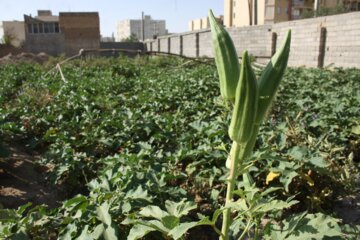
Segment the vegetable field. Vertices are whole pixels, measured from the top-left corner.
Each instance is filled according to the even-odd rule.
[[[211,61],[205,64],[173,58],[143,58],[132,59],[85,59],[71,62],[61,66],[66,81],[43,66],[26,63],[0,66],[0,138],[2,159],[6,159],[6,147],[14,143],[26,145],[27,151],[41,156],[37,163],[48,185],[61,187],[66,192],[63,199],[59,199],[56,207],[50,208],[45,205],[23,205],[16,209],[9,209],[4,205],[0,211],[0,239],[218,239],[221,226],[221,214],[224,210],[228,169],[224,166],[232,144],[227,134],[232,113],[220,96],[219,81],[215,65]],[[247,166],[252,179],[241,176],[236,180],[233,220],[230,228],[233,239],[239,239],[244,228],[253,227],[247,239],[357,239],[360,231],[360,69],[320,69],[288,68],[267,118],[261,126],[253,154]],[[262,69],[257,69],[255,75],[260,75]]]

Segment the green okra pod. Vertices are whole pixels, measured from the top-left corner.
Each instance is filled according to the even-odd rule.
[[[216,64],[219,76],[220,82],[220,88],[221,96],[226,100],[234,101],[236,89],[239,78],[240,73],[240,69],[238,57],[234,44],[229,34],[224,27],[219,24],[215,18],[211,10],[209,10],[209,20],[211,29],[214,54]]]
[[[247,51],[244,51],[243,53],[241,69],[240,77],[236,91],[235,103],[232,115],[232,117],[229,129],[229,135],[232,140],[241,143],[246,143],[250,139],[252,135],[256,116],[257,112],[258,102],[258,86],[255,75],[252,69],[249,57]]]

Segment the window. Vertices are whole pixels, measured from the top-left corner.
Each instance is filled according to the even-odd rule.
[[[59,27],[59,23],[55,23],[54,26],[55,24],[55,33],[59,33],[60,31]]]
[[[233,18],[235,19],[236,17],[235,11],[233,14]]]
[[[33,32],[33,28],[32,24],[28,24],[28,33],[32,34]]]
[[[277,7],[277,14],[280,15],[281,13],[281,7]]]
[[[44,32],[43,29],[43,23],[39,23],[38,27],[39,25],[39,33],[43,33]]]
[[[233,1],[233,7],[237,6],[236,5],[236,1]]]
[[[46,34],[57,33],[61,32],[60,31],[59,23],[55,22],[48,22],[46,23],[31,23],[27,24],[28,32],[28,33],[33,34],[45,33]]]
[[[50,33],[54,33],[55,31],[55,27],[54,23],[49,23],[49,31]]]
[[[50,31],[50,24],[48,23],[44,23],[44,33],[49,33]]]
[[[33,33],[35,34],[39,33],[38,26],[38,24],[33,24]]]

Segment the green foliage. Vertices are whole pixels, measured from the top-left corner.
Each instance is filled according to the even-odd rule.
[[[339,14],[348,12],[344,5],[340,4],[335,7],[330,7],[332,8],[326,7],[322,7],[316,12],[316,16],[320,17],[322,16],[326,16]],[[313,10],[305,10],[301,15],[302,18],[311,18],[315,16],[315,11]]]
[[[135,34],[133,32],[129,37],[122,39],[121,38],[121,42],[139,42],[139,40]]]
[[[217,231],[224,201],[227,148],[230,142],[226,135],[231,116],[230,112],[224,112],[219,90],[216,69],[210,66],[197,65],[181,69],[182,60],[169,58],[140,58],[131,60],[123,59],[106,59],[76,61],[63,66],[63,72],[68,82],[64,83],[57,74],[43,77],[43,71],[38,65],[0,65],[0,129],[3,138],[22,140],[28,147],[34,148],[43,154],[42,164],[50,164],[54,167],[48,178],[68,187],[70,197],[57,208],[50,209],[45,206],[26,206],[17,210],[0,209],[0,238],[8,239],[26,236],[31,239],[99,239],[110,238],[114,234],[120,239],[127,239],[132,228],[145,229],[140,223],[158,221],[168,229],[166,233],[149,227],[149,232],[143,239],[162,239],[169,236],[190,237],[193,229],[199,231],[206,229],[205,236]],[[244,217],[256,219],[253,229],[258,229],[258,235],[265,238],[281,235],[291,239],[299,233],[317,234],[312,238],[319,239],[329,233],[350,239],[360,232],[357,227],[344,225],[328,216],[324,217],[327,212],[334,214],[333,203],[338,197],[359,191],[359,136],[360,71],[356,69],[314,69],[290,68],[286,72],[268,119],[261,125],[253,156],[247,167],[254,182],[250,180],[246,190],[243,184],[236,185],[237,194],[243,194],[245,201],[235,203],[238,207],[235,213],[236,220],[232,228],[242,229],[246,227]],[[142,213],[151,206],[166,213],[163,221]],[[308,212],[292,232],[281,226],[297,221],[304,211]],[[133,72],[132,76],[114,73],[118,66]],[[281,174],[266,184],[266,177],[271,172]],[[261,225],[258,220],[270,219],[272,225]],[[193,210],[180,214],[180,205]],[[312,232],[311,227],[315,220],[318,232]],[[126,225],[126,218],[135,221]],[[342,227],[340,235],[337,226]],[[297,201],[303,203],[293,205]]]

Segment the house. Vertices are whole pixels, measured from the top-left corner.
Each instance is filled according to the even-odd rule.
[[[208,17],[204,17],[206,18],[197,19],[189,21],[188,30],[191,31],[203,29],[210,28],[210,23]],[[217,19],[222,25],[223,23],[223,17],[222,15],[217,18]]]
[[[24,22],[20,21],[0,21],[0,41],[3,43],[7,43],[12,45],[16,47],[20,47],[24,44],[25,40],[25,31]]]
[[[329,8],[334,8],[339,5],[343,5],[347,11],[356,11],[360,10],[360,0],[224,0],[224,24],[228,27],[236,27],[267,24],[293,20],[302,18],[302,14],[306,11],[313,11],[314,9]]]
[[[64,53],[67,55],[73,55],[79,52],[80,49],[96,49],[100,47],[100,31],[99,16],[97,12],[60,12],[58,16],[54,16],[50,10],[38,10],[38,16],[32,17],[33,16],[24,15],[25,32],[25,50],[34,53],[45,52],[51,55],[59,55]]]
[[[129,19],[121,21],[117,24],[116,42],[119,42],[123,40],[131,37],[135,37],[139,40],[146,39],[152,39],[155,37],[162,36],[168,34],[166,27],[166,20],[156,20],[152,19],[150,15],[145,15],[143,19]],[[143,23],[144,29],[141,27]]]

